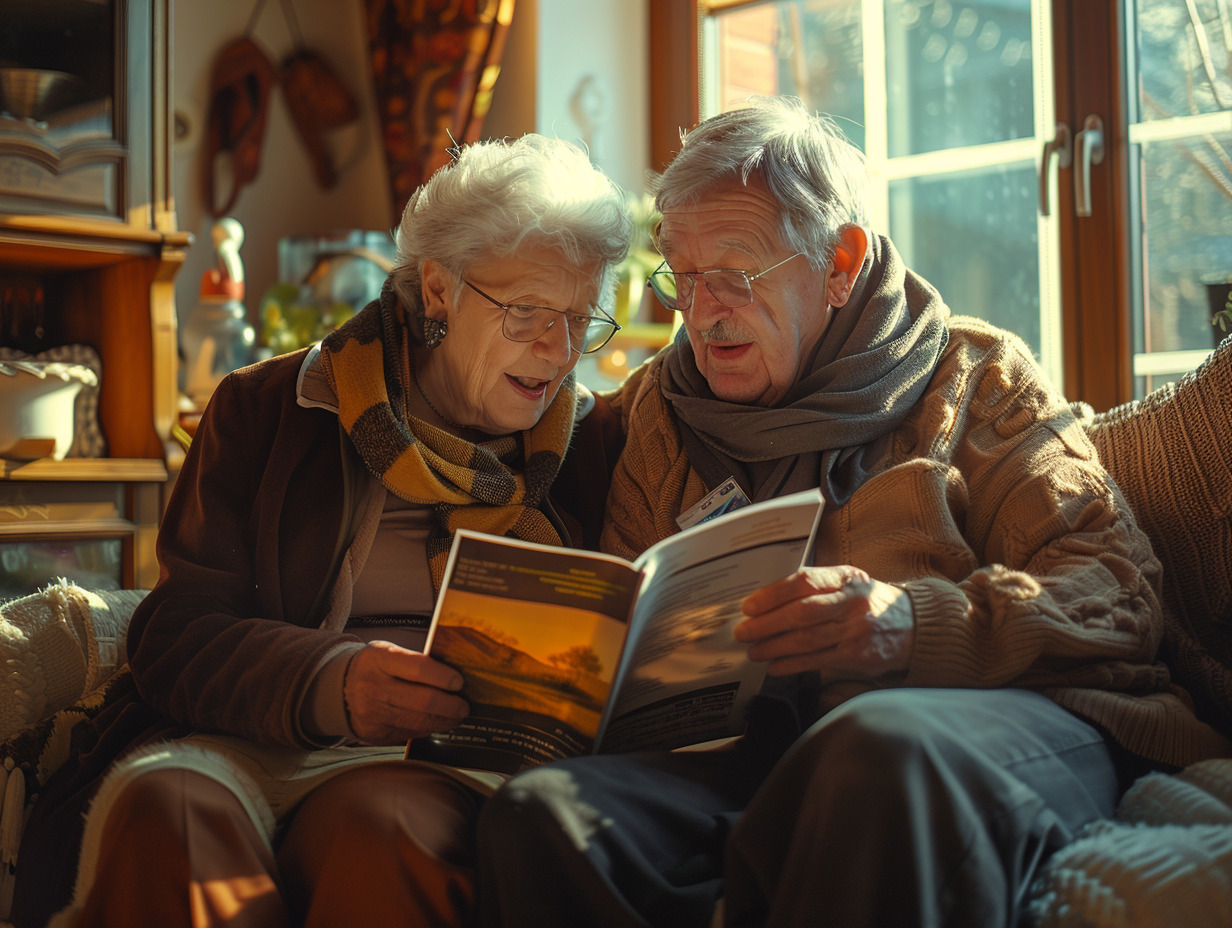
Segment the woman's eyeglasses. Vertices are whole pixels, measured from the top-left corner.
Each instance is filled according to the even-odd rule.
[[[464,283],[478,294],[503,311],[502,332],[505,338],[515,342],[530,342],[539,339],[563,319],[571,348],[583,354],[597,351],[604,347],[621,326],[600,309],[592,306],[590,313],[586,313],[525,304],[504,304],[464,279]]]

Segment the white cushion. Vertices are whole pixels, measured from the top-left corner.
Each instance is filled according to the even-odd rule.
[[[70,705],[106,681],[127,659],[125,640],[128,623],[135,608],[147,590],[90,591],[61,579],[39,592],[0,605],[0,666],[5,671],[0,679],[0,741]]]

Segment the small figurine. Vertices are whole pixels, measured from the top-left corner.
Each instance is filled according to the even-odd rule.
[[[254,329],[247,321],[247,311],[242,301],[244,294],[244,270],[239,251],[244,239],[243,227],[235,218],[225,217],[215,221],[211,234],[217,265],[202,274],[200,300],[184,326],[182,343],[185,365],[184,389],[197,408],[203,408],[215,388],[226,374],[252,362],[255,339]]]
[[[212,227],[211,236],[216,255],[216,270],[206,273],[213,275],[211,286],[242,300],[244,295],[244,267],[239,253],[245,237],[243,226],[238,220],[230,217],[224,217],[215,221]]]

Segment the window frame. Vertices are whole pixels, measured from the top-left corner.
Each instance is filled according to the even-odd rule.
[[[1074,166],[1053,171],[1057,189],[1063,390],[1070,399],[1085,401],[1101,411],[1133,399],[1131,244],[1126,107],[1122,86],[1125,69],[1120,40],[1125,24],[1124,0],[1051,0],[1055,118],[1076,133],[1089,113],[1099,115],[1104,125],[1105,159],[1091,170],[1092,216],[1077,218],[1073,188]],[[680,128],[698,124],[702,23],[708,13],[751,5],[759,0],[658,0],[650,17],[651,81],[651,165],[662,171],[678,147]]]

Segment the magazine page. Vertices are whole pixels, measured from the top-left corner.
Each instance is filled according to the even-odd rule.
[[[458,530],[424,651],[459,670],[466,682],[461,694],[470,704],[470,716],[452,730],[410,742],[407,758],[512,774],[528,767],[591,751],[623,647],[638,580],[634,567],[619,558]]]
[[[731,630],[742,617],[740,603],[751,592],[792,573],[803,564],[812,545],[822,509],[821,491],[815,489],[752,505],[670,536],[646,551],[634,564],[641,568],[642,582],[630,627],[630,644],[617,678],[614,698],[601,728],[599,750],[606,753],[655,748],[674,748],[742,733],[747,704],[763,685],[766,664],[748,660],[747,646],[735,641]]]

